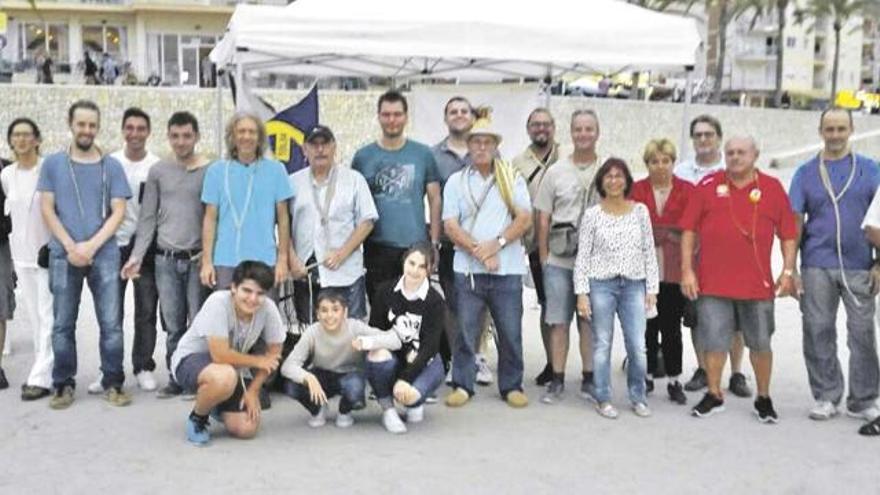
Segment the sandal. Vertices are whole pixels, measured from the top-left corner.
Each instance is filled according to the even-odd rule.
[[[880,436],[880,416],[872,421],[862,426],[858,431],[859,435],[870,436]]]

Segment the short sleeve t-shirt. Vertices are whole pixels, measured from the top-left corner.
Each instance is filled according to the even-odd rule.
[[[61,152],[45,157],[37,187],[38,191],[54,193],[55,211],[62,225],[75,242],[83,242],[95,235],[111,212],[111,199],[128,199],[132,194],[121,164],[114,158],[106,156],[100,161],[89,163],[81,163],[70,160],[67,153]],[[115,236],[112,236],[96,253],[95,258],[118,255]],[[56,256],[65,256],[66,252],[60,242],[53,236],[49,243],[50,250]]]
[[[740,189],[728,181],[724,172],[717,172],[703,179],[696,188],[681,220],[681,229],[695,232],[700,240],[700,253],[697,270],[701,294],[740,300],[766,300],[774,298],[774,283],[771,270],[771,251],[775,234],[782,240],[795,239],[797,234],[794,216],[787,196],[781,184],[776,178],[757,172],[757,179]]]
[[[717,172],[725,169],[723,158],[719,159],[716,163],[706,166],[699,165],[694,158],[692,158],[681,162],[673,169],[673,175],[694,185],[698,184],[703,178]]]
[[[427,239],[424,200],[427,184],[439,181],[435,158],[430,148],[418,142],[407,140],[403,147],[397,150],[385,150],[375,142],[358,150],[352,161],[352,168],[361,173],[366,180],[374,200],[379,216],[368,239],[371,242],[392,247],[405,248],[413,244]]]
[[[585,167],[580,167],[574,164],[569,157],[558,162],[546,171],[537,192],[534,202],[534,209],[551,215],[551,230],[553,225],[568,224],[577,227],[583,210],[599,202],[600,197],[593,184],[593,180],[600,165],[600,161]],[[548,264],[573,270],[575,257],[561,257],[551,252],[548,259]]]
[[[263,303],[253,316],[252,321],[246,323],[239,320],[234,311],[234,303],[231,290],[221,290],[210,295],[179,342],[175,352],[171,359],[171,370],[173,374],[182,360],[189,355],[208,352],[208,338],[227,338],[231,349],[241,353],[249,353],[257,341],[261,340],[268,345],[284,343],[286,332],[277,306],[271,298],[265,297]]]
[[[235,160],[219,160],[210,165],[205,175],[201,199],[203,203],[216,206],[218,210],[217,230],[212,262],[217,266],[234,267],[244,260],[260,261],[272,266],[276,263],[276,247],[275,232],[277,203],[287,201],[293,194],[286,170],[279,161],[262,158],[247,167]]]
[[[861,229],[861,223],[867,213],[880,181],[880,168],[877,163],[864,156],[849,155],[841,159],[826,162],[830,183],[837,196],[846,187],[844,194],[838,199],[839,217],[841,224],[841,251],[845,270],[870,270],[873,257],[873,249]],[[803,267],[840,269],[837,244],[837,219],[831,199],[821,179],[818,157],[814,157],[799,167],[792,179],[789,193],[793,210],[805,216],[801,245],[801,263]]]

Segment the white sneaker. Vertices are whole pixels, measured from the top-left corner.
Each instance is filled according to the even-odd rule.
[[[406,421],[409,423],[421,423],[424,419],[424,406],[421,405],[419,406],[407,408],[406,415]]]
[[[155,391],[157,388],[157,383],[153,374],[151,371],[144,370],[136,374],[135,377],[139,388],[145,391]]]
[[[650,417],[652,413],[651,409],[644,403],[639,403],[633,404],[632,409],[635,415],[643,418]]]
[[[317,414],[310,417],[308,421],[308,425],[313,428],[318,428],[324,426],[326,423],[326,406],[322,406]]]
[[[350,427],[354,424],[354,420],[351,414],[338,413],[335,420],[335,425],[340,428],[346,428]]]
[[[869,422],[872,421],[878,417],[880,417],[880,409],[876,406],[871,406],[861,411],[857,412],[852,411],[847,408],[846,414],[850,417],[857,419],[861,419]]]
[[[619,415],[618,410],[609,402],[603,402],[596,405],[596,409],[599,415],[608,419],[617,419]]]
[[[476,357],[477,374],[476,372],[476,383],[480,385],[487,386],[493,383],[493,376],[488,364],[488,362],[485,356],[479,353]]]
[[[95,381],[89,384],[87,388],[87,392],[94,395],[103,394],[104,390],[102,383],[103,373],[99,372]]]
[[[827,420],[837,415],[839,412],[836,406],[831,401],[817,401],[814,406],[809,412],[809,418],[814,420],[821,421]]]
[[[383,412],[382,421],[385,428],[388,432],[395,434],[400,434],[408,432],[406,426],[400,417],[395,408],[391,408],[387,409]]]

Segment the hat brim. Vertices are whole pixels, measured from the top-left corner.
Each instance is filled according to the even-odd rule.
[[[502,137],[501,135],[490,130],[474,130],[476,131],[471,131],[468,135],[467,139],[469,140],[473,137],[480,136],[488,136],[493,137],[496,141],[499,146],[502,141]]]

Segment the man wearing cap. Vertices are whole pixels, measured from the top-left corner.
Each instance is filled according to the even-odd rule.
[[[555,140],[555,121],[549,109],[539,106],[530,113],[526,123],[526,128],[531,144],[519,155],[514,158],[511,163],[526,180],[530,197],[534,201],[545,172],[559,159],[559,147]],[[523,242],[528,253],[531,274],[541,311],[540,324],[542,340],[547,360],[544,369],[535,379],[536,385],[543,386],[549,383],[553,377],[550,349],[551,326],[544,322],[546,302],[544,289],[542,265],[537,246],[535,229],[531,229],[523,236]],[[537,226],[537,217],[533,221]]]
[[[444,191],[443,214],[445,231],[455,244],[454,270],[457,314],[460,332],[453,346],[453,392],[446,397],[446,404],[451,407],[463,407],[474,393],[475,369],[473,365],[482,312],[487,306],[496,326],[498,343],[498,385],[502,398],[512,407],[526,407],[528,400],[522,389],[523,366],[521,324],[523,311],[521,278],[526,272],[521,238],[532,224],[531,206],[526,181],[507,164],[496,158],[501,136],[491,128],[489,121],[477,120],[468,137],[468,148],[473,164],[449,177]]]
[[[372,301],[377,287],[383,282],[399,278],[402,274],[401,256],[412,244],[428,240],[425,224],[424,200],[427,194],[430,213],[430,240],[435,247],[438,243],[441,229],[440,221],[441,195],[436,163],[430,148],[425,145],[406,138],[404,133],[408,118],[408,106],[406,98],[398,91],[390,90],[379,97],[377,106],[378,120],[382,130],[382,138],[358,150],[352,161],[352,168],[363,175],[371,191],[379,216],[369,237],[364,244],[367,296]]]
[[[379,216],[366,182],[362,175],[346,167],[336,166],[336,142],[332,131],[327,126],[315,126],[306,137],[304,149],[309,166],[291,175],[290,181],[294,194],[290,201],[290,213],[293,220],[292,231],[293,241],[289,257],[291,274],[295,280],[295,305],[298,321],[305,323],[314,321],[317,297],[320,290],[330,289],[341,293],[346,298],[350,318],[366,319],[366,307],[363,253],[360,248]]]

